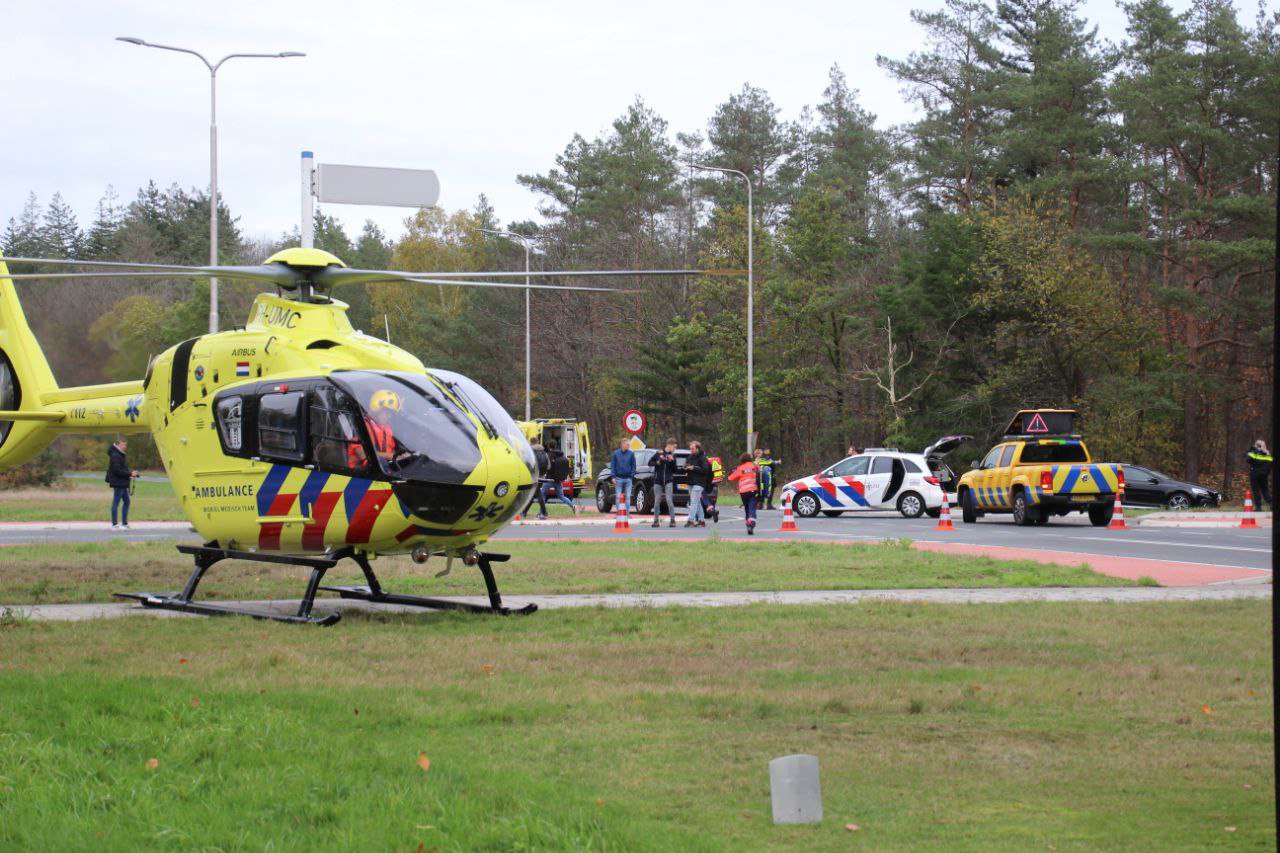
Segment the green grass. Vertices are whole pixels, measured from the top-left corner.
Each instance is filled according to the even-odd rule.
[[[512,554],[512,561],[494,565],[501,590],[508,593],[575,593],[962,587],[1131,586],[1134,582],[1098,574],[1086,568],[912,550],[906,542],[879,544],[837,544],[802,542],[730,541],[712,539],[689,542],[585,541],[492,543],[493,549]],[[172,541],[114,542],[0,547],[0,603],[49,603],[102,601],[119,591],[160,591],[180,589],[190,571],[191,559],[175,552]],[[305,586],[306,570],[295,567],[233,561],[216,564],[200,588],[202,598],[298,598]],[[484,594],[480,573],[455,562],[452,574],[440,580],[433,576],[446,566],[439,557],[420,567],[406,557],[377,559],[374,567],[389,590],[422,594]],[[364,583],[359,570],[347,560],[329,573],[327,583]]]
[[[835,607],[550,611],[517,620],[443,615],[348,619],[329,630],[227,619],[126,619],[85,623],[9,622],[0,627],[0,849],[240,848],[309,849],[846,849],[853,844],[892,849],[993,849],[1275,847],[1269,601],[1156,604],[863,605]],[[820,760],[826,821],[816,827],[774,827],[769,819],[768,760],[792,752],[813,752]]]
[[[65,478],[52,487],[0,491],[0,521],[110,521],[112,491],[99,476],[96,480]],[[130,521],[186,520],[169,483],[138,481],[131,499]]]

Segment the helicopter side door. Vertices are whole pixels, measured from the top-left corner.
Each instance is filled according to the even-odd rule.
[[[332,473],[353,476],[370,474],[370,444],[358,410],[348,394],[329,383],[320,381],[292,382],[284,386],[237,388],[218,394],[214,404],[215,418],[223,452],[231,456],[277,462],[293,467],[313,466]]]

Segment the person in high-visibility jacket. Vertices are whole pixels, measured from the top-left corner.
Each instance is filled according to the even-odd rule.
[[[759,504],[761,508],[771,510],[775,509],[772,504],[773,490],[776,479],[774,468],[782,461],[773,459],[769,448],[756,448],[754,456],[754,460],[760,471]]]
[[[1272,457],[1263,439],[1258,439],[1250,450],[1246,452],[1245,458],[1249,468],[1251,488],[1254,498],[1255,508],[1261,509],[1261,504],[1264,500],[1270,509],[1274,509],[1269,483],[1273,462]]]
[[[748,535],[753,535],[756,524],[756,517],[758,502],[759,477],[760,469],[754,460],[751,453],[743,453],[739,460],[739,465],[729,474],[728,479],[738,484],[738,492],[744,506],[746,527]]]

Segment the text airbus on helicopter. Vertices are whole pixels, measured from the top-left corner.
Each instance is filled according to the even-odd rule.
[[[534,612],[534,603],[516,612],[503,607],[490,564],[509,559],[478,548],[531,503],[537,470],[530,444],[506,410],[481,385],[458,373],[425,367],[413,354],[351,327],[346,304],[327,295],[333,286],[398,281],[428,284],[595,291],[612,289],[483,281],[526,273],[431,273],[350,269],[327,251],[295,248],[278,252],[260,266],[191,266],[0,257],[0,472],[30,460],[61,434],[151,433],[185,514],[206,544],[178,548],[194,557],[195,568],[180,593],[117,593],[149,607],[212,615],[235,613],[286,621],[333,625],[340,613],[312,618],[313,601],[325,572],[346,557],[360,565],[368,585],[322,588],[365,601],[505,614]],[[13,280],[134,277],[223,278],[264,282],[277,290],[257,295],[244,328],[184,340],[152,359],[142,380],[60,389],[22,311]],[[197,586],[210,565],[227,558],[294,564],[312,569],[297,615],[262,613],[193,601]],[[445,575],[456,558],[482,570],[490,607],[384,592],[370,565],[375,556],[407,553],[421,564],[435,554],[446,557]],[[599,270],[532,273],[536,276],[726,275],[730,270]],[[106,270],[89,272],[10,274],[6,261]]]

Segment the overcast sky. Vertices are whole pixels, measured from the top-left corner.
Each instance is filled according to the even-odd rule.
[[[300,151],[312,148],[320,162],[436,169],[440,178],[442,207],[469,208],[485,192],[504,222],[535,217],[537,199],[514,181],[517,174],[547,171],[575,132],[594,138],[639,95],[677,131],[702,131],[716,106],[748,82],[769,92],[787,120],[821,99],[829,68],[837,62],[883,128],[912,119],[896,83],[875,66],[877,52],[900,58],[922,46],[922,33],[909,19],[909,8],[937,9],[941,0],[859,0],[578,2],[412,2],[315,0],[306,3],[230,0],[200,4],[138,0],[13,2],[4,11],[4,67],[0,87],[6,118],[0,141],[0,223],[17,214],[30,190],[44,203],[59,190],[86,226],[108,183],[127,201],[148,180],[188,187],[208,185],[209,74],[195,57],[115,42],[119,35],[190,47],[214,59],[230,52],[305,51],[305,59],[231,59],[218,74],[219,189],[248,237],[275,236],[296,226],[300,215]],[[327,206],[354,234],[370,216],[395,236],[406,213],[399,209]],[[1105,39],[1123,39],[1124,17],[1113,0],[1085,0],[1084,9]],[[1241,15],[1251,23],[1257,9],[1250,0]]]

